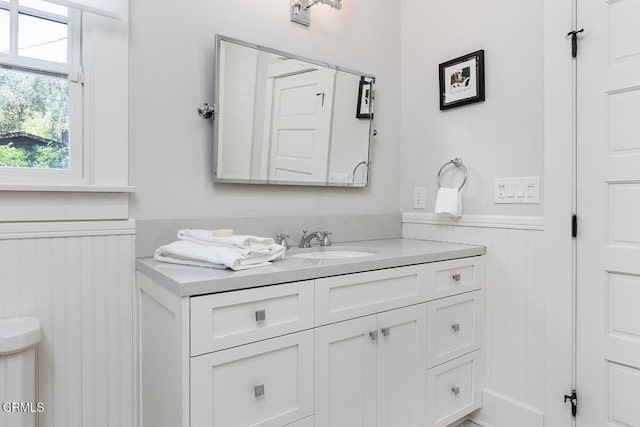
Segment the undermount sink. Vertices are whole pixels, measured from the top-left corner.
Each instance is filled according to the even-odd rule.
[[[372,250],[356,248],[334,249],[330,249],[320,248],[320,249],[297,253],[290,255],[292,257],[310,259],[336,259],[357,258],[375,255],[377,252]]]

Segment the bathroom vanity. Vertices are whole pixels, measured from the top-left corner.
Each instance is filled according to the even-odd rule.
[[[375,253],[366,257],[334,259],[289,257],[270,266],[237,272],[164,264],[148,258],[137,260],[137,279],[141,425],[146,427],[265,426],[447,426],[482,406],[483,372],[484,247],[401,239],[390,239],[332,246],[332,250],[367,250]]]

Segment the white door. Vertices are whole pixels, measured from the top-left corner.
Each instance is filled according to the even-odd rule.
[[[327,176],[335,75],[335,70],[318,69],[301,73],[273,78],[271,103],[268,107],[271,115],[270,129],[264,134],[270,136],[269,163],[269,179],[279,181],[326,181]]]
[[[426,320],[426,303],[379,314],[377,324],[379,333],[378,354],[378,372],[377,395],[378,427],[424,426],[426,422],[426,378],[427,360],[426,353],[427,343]]]
[[[317,328],[315,333],[315,427],[338,427],[370,427],[376,425],[376,359],[377,343],[376,316],[372,315]]]
[[[579,401],[577,419],[578,427],[625,426],[640,426],[640,0],[591,0],[578,2],[578,25],[585,30],[580,39],[577,63],[578,69],[577,116],[578,164],[577,311],[577,370],[576,383]]]

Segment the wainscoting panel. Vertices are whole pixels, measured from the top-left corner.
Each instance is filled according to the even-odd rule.
[[[408,238],[483,245],[487,246],[486,263],[486,387],[484,401],[485,408],[476,414],[475,420],[485,426],[496,426],[543,427],[544,389],[544,329],[545,325],[544,308],[545,294],[543,262],[543,252],[544,236],[541,218],[511,218],[504,222],[504,227],[500,227],[500,217],[486,218],[482,221],[467,222],[459,225],[440,224],[430,214],[422,215],[413,213],[403,215],[403,237]]]
[[[44,403],[45,411],[38,415],[38,427],[73,427],[92,426],[133,427],[135,407],[133,356],[134,270],[135,228],[118,227],[109,231],[102,224],[93,236],[90,230],[84,230],[79,236],[76,230],[65,237],[57,225],[49,236],[47,231],[38,231],[37,238],[31,233],[0,233],[0,318],[33,315],[39,318],[42,330],[42,340],[37,347],[37,399]]]

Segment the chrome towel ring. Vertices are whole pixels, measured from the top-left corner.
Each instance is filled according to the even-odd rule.
[[[464,186],[467,181],[468,175],[467,169],[463,162],[460,158],[456,158],[447,162],[442,166],[438,172],[437,177],[437,182],[438,188],[441,188],[440,179],[443,171],[450,163],[462,170],[464,174],[464,178],[461,184],[458,189],[460,191]]]

